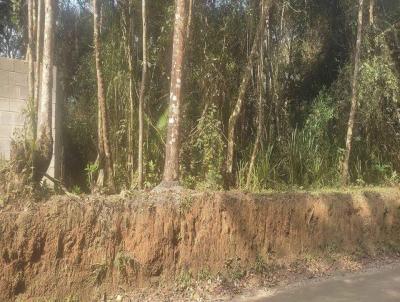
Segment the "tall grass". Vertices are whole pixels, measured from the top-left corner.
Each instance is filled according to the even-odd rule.
[[[259,191],[267,189],[281,189],[297,187],[300,188],[318,188],[324,186],[337,186],[339,175],[340,148],[336,146],[330,141],[328,133],[329,125],[334,116],[334,109],[332,105],[332,99],[326,91],[322,91],[317,97],[315,101],[314,106],[302,128],[295,128],[289,131],[288,135],[274,145],[264,147],[265,151],[261,151],[257,159],[254,170],[251,176],[250,187],[245,189]],[[245,176],[247,175],[248,164],[242,161],[238,168],[238,184],[240,188],[245,188]]]

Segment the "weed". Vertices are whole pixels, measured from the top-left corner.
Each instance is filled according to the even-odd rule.
[[[385,181],[387,185],[394,186],[400,184],[400,175],[396,172],[398,171],[391,171],[391,173],[389,177],[386,177]]]
[[[1,153],[0,155],[0,171],[7,167],[7,163],[8,163],[4,158],[3,159]]]
[[[72,295],[70,295],[66,298],[66,302],[79,302],[79,298],[74,295],[70,294]]]
[[[82,194],[82,190],[81,190],[80,186],[76,185],[72,187],[71,192],[72,193],[76,195],[78,195]]]
[[[136,262],[131,256],[124,252],[118,252],[115,258],[114,263],[114,267],[116,267],[119,273],[126,279],[127,275],[128,269],[132,269],[135,271],[137,270],[138,266]]]
[[[183,291],[189,289],[193,284],[193,278],[191,272],[187,270],[183,270],[178,276],[175,281],[176,283],[177,288]]]
[[[265,262],[262,256],[261,255],[257,255],[254,267],[255,272],[259,274],[263,274],[266,270],[267,267]]]
[[[95,174],[98,172],[99,168],[98,162],[94,162],[96,163],[90,163],[86,165],[85,171],[87,175],[89,186],[92,188],[94,186],[95,178]]]
[[[103,263],[104,264],[95,264],[91,266],[92,273],[91,276],[94,284],[99,285],[103,282],[107,275],[108,268],[107,264]]]
[[[182,215],[188,212],[191,208],[193,204],[193,197],[190,195],[185,195],[184,197],[183,195],[181,202],[179,204],[179,210],[178,210],[181,215]]]
[[[240,263],[241,259],[238,257],[235,258],[231,258],[226,260],[225,263],[225,268],[227,269],[228,277],[229,279],[234,280],[239,280],[246,276],[246,272],[242,267]]]
[[[326,251],[330,254],[333,254],[337,252],[338,251],[338,247],[337,243],[333,242],[329,243],[326,247]]]
[[[212,275],[209,269],[208,268],[205,268],[201,269],[198,273],[198,280],[203,281],[207,281],[212,279]]]

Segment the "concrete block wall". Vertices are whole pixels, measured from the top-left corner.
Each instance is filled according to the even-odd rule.
[[[24,111],[27,107],[28,89],[28,62],[23,60],[19,60],[4,58],[0,58],[0,159],[8,160],[10,157],[10,145],[11,139],[16,131],[23,128],[25,121]],[[48,173],[52,176],[59,178],[62,164],[61,155],[61,118],[59,107],[61,103],[61,91],[57,75],[57,71],[54,67],[53,96],[53,137],[54,141],[53,158]]]

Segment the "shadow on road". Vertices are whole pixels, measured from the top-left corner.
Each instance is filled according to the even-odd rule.
[[[400,302],[400,267],[398,264],[396,267],[390,268],[383,271],[373,271],[365,273],[342,277],[337,277],[333,279],[315,283],[304,284],[299,286],[281,291],[271,297],[252,300],[254,302],[359,302]]]

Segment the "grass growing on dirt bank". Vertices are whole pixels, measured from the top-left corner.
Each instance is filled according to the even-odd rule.
[[[378,186],[374,185],[368,186],[340,186],[324,187],[318,188],[306,189],[299,187],[291,187],[283,188],[279,190],[270,189],[262,190],[257,191],[243,190],[243,192],[250,193],[262,194],[279,193],[305,193],[312,194],[335,193],[355,193],[359,192],[368,191],[385,192],[400,189],[400,183],[396,185]]]

